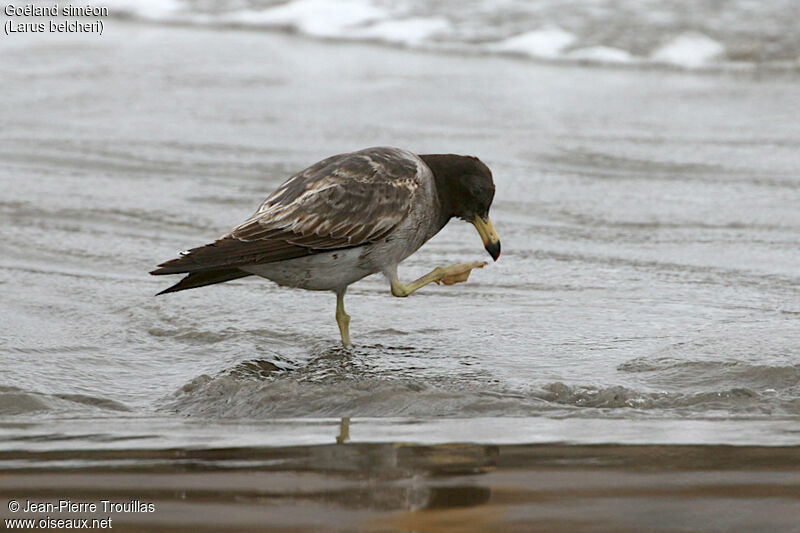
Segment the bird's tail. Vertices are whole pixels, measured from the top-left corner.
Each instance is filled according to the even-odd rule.
[[[223,268],[203,271],[193,272],[187,275],[176,284],[158,293],[158,295],[190,289],[220,283],[237,279],[248,276],[252,274],[236,268]],[[166,274],[166,272],[158,272],[157,270],[150,273],[155,275]]]

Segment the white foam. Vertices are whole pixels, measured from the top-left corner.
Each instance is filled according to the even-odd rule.
[[[637,60],[627,51],[617,48],[601,46],[590,47],[577,49],[570,52],[565,56],[570,59],[604,63],[630,63]]]
[[[687,32],[676,37],[668,43],[654,51],[649,58],[656,62],[670,64],[690,68],[695,68],[703,66],[722,55],[725,49],[722,44],[702,34],[691,32]]]
[[[433,36],[445,32],[451,28],[451,24],[443,18],[427,18],[420,17],[404,19],[380,21],[367,27],[358,29],[353,36],[358,38],[375,39],[380,41],[408,45],[420,45]]]
[[[563,50],[575,42],[577,36],[556,26],[553,26],[529,32],[511,37],[501,42],[490,45],[490,49],[502,52],[511,52],[524,54],[532,57],[549,59],[559,57]]]
[[[160,22],[178,22],[205,26],[230,25],[269,30],[291,30],[303,35],[336,40],[364,40],[398,44],[415,49],[426,49],[516,54],[538,59],[595,64],[639,65],[656,64],[695,68],[727,66],[731,63],[713,63],[724,57],[725,46],[707,36],[696,32],[673,33],[666,29],[655,33],[647,38],[662,44],[648,56],[639,56],[621,47],[587,45],[583,35],[574,34],[554,24],[546,23],[533,30],[487,42],[468,30],[472,25],[442,9],[410,9],[407,1],[393,5],[383,0],[291,0],[264,8],[253,8],[254,3],[231,0],[222,3],[226,10],[192,9],[193,2],[185,0],[107,0],[112,14],[121,14],[144,20]],[[664,41],[662,37],[666,31],[671,40]],[[499,23],[502,29],[510,28],[504,23]]]
[[[264,10],[242,10],[227,14],[222,17],[223,22],[266,27],[287,27],[307,35],[318,37],[338,38],[347,37],[352,28],[370,22],[385,19],[389,13],[363,0],[342,0],[335,2],[328,0],[297,0]]]

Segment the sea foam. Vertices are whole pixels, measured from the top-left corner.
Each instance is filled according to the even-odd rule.
[[[443,33],[450,29],[450,23],[442,18],[428,18],[417,17],[405,19],[380,21],[361,29],[356,30],[354,34],[357,38],[373,39],[384,42],[408,45],[420,45],[437,34]]]
[[[327,0],[296,0],[291,2],[263,10],[247,10],[235,11],[222,16],[221,20],[228,23],[266,27],[289,28],[303,34],[315,37],[332,38],[348,38],[351,29],[367,23],[385,19],[389,16],[388,12],[368,2],[360,0],[343,0],[335,3]]]
[[[697,68],[708,64],[722,55],[726,49],[720,43],[702,34],[691,32],[687,32],[676,37],[653,52],[650,57],[652,61],[688,68]]]
[[[556,3],[463,3],[458,10],[448,9],[448,5],[407,0],[391,3],[384,0],[290,0],[265,6],[257,0],[220,0],[212,4],[201,0],[109,0],[110,14],[153,22],[255,28],[271,31],[288,31],[312,37],[333,40],[379,42],[430,51],[459,51],[468,53],[514,55],[557,62],[593,64],[657,65],[689,69],[745,67],[762,63],[795,70],[800,64],[796,59],[797,33],[781,5],[770,6],[763,21],[754,21],[748,0],[733,0],[728,8],[731,24],[724,27],[712,26],[714,39],[682,20],[680,2],[664,6],[662,17],[633,0],[601,0],[605,10],[578,5],[566,7]],[[719,9],[706,0],[706,10],[714,12]],[[787,0],[776,0],[786,7],[792,4]],[[743,40],[744,33],[755,35]]]
[[[553,59],[558,57],[562,51],[571,45],[577,40],[575,35],[560,28],[553,26],[517,35],[488,46],[495,51],[516,53],[536,58]]]

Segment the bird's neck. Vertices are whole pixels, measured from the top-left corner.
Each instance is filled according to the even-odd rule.
[[[449,173],[449,169],[447,165],[447,159],[451,157],[447,155],[434,154],[432,155],[420,155],[421,158],[431,170],[434,180],[435,195],[440,205],[439,212],[442,218],[439,230],[454,216],[455,210],[452,204],[452,196],[449,192],[450,186],[448,181]]]

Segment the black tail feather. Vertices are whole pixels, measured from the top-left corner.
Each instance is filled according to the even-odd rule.
[[[223,269],[210,270],[190,273],[182,279],[176,284],[158,293],[158,295],[190,289],[229,281],[252,275],[249,273],[236,268],[227,268]]]

